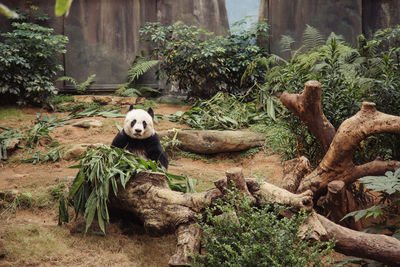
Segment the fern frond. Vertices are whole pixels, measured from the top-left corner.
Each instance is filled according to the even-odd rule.
[[[306,25],[306,29],[304,30],[303,37],[303,45],[305,50],[307,51],[315,48],[320,46],[324,44],[324,38],[320,32],[315,28],[309,25]]]
[[[96,74],[93,74],[89,76],[86,81],[85,81],[79,85],[77,89],[81,91],[86,91],[87,87],[93,83],[96,76]]]
[[[282,35],[280,42],[279,40],[279,45],[281,49],[281,52],[289,52],[291,53],[293,49],[292,50],[292,46],[295,42],[295,41],[291,36],[287,35]]]
[[[76,80],[72,77],[66,76],[62,76],[58,78],[57,81],[65,81],[70,82],[76,89],[77,84],[78,84]]]
[[[138,79],[138,78],[150,69],[159,63],[159,60],[147,60],[141,56],[137,56],[133,64],[129,69],[128,72],[129,78],[129,82],[131,83]]]

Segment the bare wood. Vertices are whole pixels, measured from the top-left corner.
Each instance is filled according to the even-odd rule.
[[[281,95],[280,100],[286,107],[303,121],[318,141],[324,153],[328,151],[330,145],[335,135],[335,129],[331,123],[327,119],[322,110],[321,101],[321,84],[317,81],[308,81],[305,85],[304,91],[300,94],[290,94],[285,92]]]
[[[218,189],[212,189],[205,192],[189,194],[185,194],[180,192],[172,191],[167,184],[165,175],[161,173],[155,173],[141,172],[129,180],[124,190],[121,186],[118,192],[118,198],[111,199],[111,205],[120,209],[131,212],[142,221],[147,232],[152,235],[158,235],[174,231],[181,224],[185,224],[193,220],[195,214],[208,205],[222,194]]]
[[[299,185],[298,192],[310,189],[314,192],[316,197],[320,196],[326,189],[328,183],[334,180],[342,180],[347,184],[351,184],[359,178],[368,175],[381,175],[390,170],[392,171],[400,167],[400,162],[396,161],[385,161],[376,160],[360,166],[355,166],[352,160],[355,152],[361,141],[373,134],[384,133],[391,133],[400,135],[400,117],[382,113],[376,110],[374,103],[364,102],[360,111],[352,117],[344,121],[339,128],[334,138],[328,151],[319,165],[315,170],[304,178]]]
[[[278,203],[285,205],[296,207],[309,211],[311,211],[313,207],[312,197],[313,195],[310,189],[300,194],[295,194],[288,191],[284,189],[265,182],[260,185],[260,191],[252,193],[257,199],[261,199],[265,200],[269,202]]]
[[[169,266],[186,266],[190,265],[191,261],[189,256],[194,253],[200,251],[200,239],[201,232],[199,228],[195,227],[195,223],[184,224],[180,225],[176,231],[177,239],[177,250],[175,254],[170,258],[169,262]]]
[[[232,168],[228,169],[225,173],[227,178],[227,187],[232,190],[235,186],[239,191],[239,192],[248,196],[249,197],[253,198],[247,187],[242,168],[234,167],[236,168]]]
[[[355,201],[353,195],[348,190],[344,182],[342,181],[336,180],[328,183],[328,192],[326,198],[326,208],[327,214],[325,214],[330,220],[348,228],[360,231],[362,230],[362,226],[360,221],[356,222],[353,217],[347,218],[341,221],[342,218],[347,214],[357,209]]]
[[[256,147],[259,147],[263,145],[265,141],[265,137],[262,133],[258,133],[247,130],[233,131],[202,130],[201,130],[178,130],[177,138],[181,143],[180,148],[184,150],[196,153],[207,154],[241,151]],[[161,137],[167,136],[171,139],[175,136],[175,131],[162,131],[157,133]]]
[[[219,189],[212,189],[202,193],[188,194],[172,191],[167,185],[165,175],[160,173],[139,173],[129,180],[125,189],[119,188],[118,198],[111,199],[111,206],[131,212],[142,221],[147,232],[152,235],[157,235],[176,231],[178,242],[177,251],[171,259],[170,264],[176,266],[190,265],[188,254],[198,251],[198,241],[197,237],[200,233],[195,228],[193,223],[195,215],[200,213],[208,206],[223,195]],[[313,213],[305,222],[313,227],[314,236],[328,239],[336,235],[337,243],[337,251],[345,254],[369,258],[388,263],[399,261],[400,241],[390,237],[356,232],[335,224],[322,216]],[[293,206],[308,210],[312,210],[312,191],[307,191],[301,194],[294,194],[276,186],[266,183],[259,184],[253,179],[246,179],[246,186],[258,202],[257,205],[263,205],[265,200],[285,205]],[[216,184],[223,190],[227,187],[227,178],[219,180]]]
[[[306,157],[302,156],[302,157],[286,161],[283,164],[283,177],[281,181],[280,187],[284,188],[290,192],[295,193],[299,185],[301,180],[308,174],[312,172],[311,167],[309,161]]]
[[[321,215],[317,215],[319,220],[324,228],[326,229],[327,235],[320,238],[323,240],[328,240],[332,238],[336,239],[335,251],[342,253],[349,256],[353,256],[375,260],[389,265],[390,266],[397,266],[400,262],[400,241],[394,237],[378,234],[370,234],[349,229],[334,223],[328,219]]]

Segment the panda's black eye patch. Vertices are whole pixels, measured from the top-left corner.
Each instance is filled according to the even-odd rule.
[[[143,125],[144,129],[145,129],[147,125],[146,121],[143,121]]]
[[[131,127],[132,127],[136,124],[136,120],[133,120],[131,123]]]

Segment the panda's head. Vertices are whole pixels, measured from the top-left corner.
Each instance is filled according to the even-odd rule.
[[[153,123],[154,113],[152,109],[150,108],[146,111],[142,109],[134,109],[132,105],[131,105],[124,122],[124,130],[126,134],[132,138],[137,139],[145,139],[154,135],[155,133]]]

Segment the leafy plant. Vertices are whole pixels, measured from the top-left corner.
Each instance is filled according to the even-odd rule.
[[[194,185],[194,181],[184,176],[173,175],[166,172],[164,168],[159,167],[157,163],[151,160],[147,161],[125,150],[102,146],[97,148],[86,151],[80,159],[80,163],[72,168],[78,168],[79,171],[70,189],[68,198],[73,199],[76,216],[82,213],[86,220],[86,232],[91,225],[96,214],[98,223],[102,231],[105,233],[105,222],[109,222],[109,216],[107,204],[111,193],[117,196],[118,192],[118,183],[124,188],[129,179],[136,173],[144,171],[156,171],[165,173],[167,177],[167,181],[172,190],[187,192],[193,191]],[[60,208],[60,222],[67,221],[68,213],[65,204],[62,200]]]
[[[264,209],[251,206],[251,200],[237,193],[231,192],[226,199],[220,201],[213,207],[206,208],[206,215],[204,219],[200,215],[196,218],[199,220],[198,225],[202,231],[202,244],[205,251],[205,255],[197,254],[193,255],[194,262],[192,266],[323,266],[323,257],[332,251],[334,241],[324,242],[317,241],[313,243],[307,239],[311,233],[311,228],[302,234],[299,229],[307,217],[305,212],[296,213],[290,218],[281,217],[284,207],[266,205]]]
[[[136,86],[135,83],[142,75],[155,66],[159,63],[159,60],[148,60],[139,53],[136,57],[134,61],[128,71],[128,82],[121,85],[117,91],[116,90],[116,95],[131,97],[142,96],[144,93],[157,92],[159,91],[150,87],[142,86]]]
[[[56,162],[62,159],[63,152],[62,149],[58,148],[55,148],[46,153],[44,153],[40,151],[35,152],[32,157],[27,159],[21,160],[22,163],[31,163],[35,164],[39,162],[43,163],[50,162]]]
[[[252,76],[242,84],[240,82],[242,74],[250,62],[259,57],[266,55],[266,50],[256,45],[256,38],[260,36],[267,36],[268,26],[265,22],[252,24],[247,30],[238,30],[232,29],[231,34],[224,36],[215,36],[211,33],[195,26],[188,26],[181,22],[167,26],[162,26],[158,23],[147,23],[140,31],[143,39],[153,45],[155,55],[160,58],[160,74],[166,76],[168,82],[176,82],[181,90],[194,97],[209,97],[220,91],[236,94],[242,93],[248,89],[256,80],[263,78],[261,68],[257,68],[257,73]],[[237,25],[242,23],[245,23],[241,20]]]
[[[87,79],[87,80],[81,83],[79,83],[72,77],[66,76],[62,76],[57,79],[57,81],[65,81],[69,82],[73,85],[75,89],[78,94],[84,94],[89,86],[93,83],[96,76],[96,74],[91,74]]]
[[[7,148],[12,141],[13,140],[22,140],[24,136],[23,135],[20,131],[14,129],[9,127],[4,127],[0,126],[0,129],[4,130],[4,131],[0,133],[0,160],[6,160],[8,159]]]
[[[275,55],[265,58],[258,59],[252,63],[265,66],[268,70],[265,77],[265,83],[257,86],[258,90],[257,99],[265,111],[269,106],[265,104],[278,93],[284,90],[293,93],[301,93],[306,80],[318,80],[322,85],[322,105],[324,113],[330,122],[337,128],[343,121],[356,113],[360,108],[361,102],[366,101],[376,102],[378,110],[391,114],[400,115],[396,102],[400,101],[399,80],[399,44],[396,38],[400,35],[400,26],[377,32],[372,40],[366,40],[364,36],[359,36],[359,46],[357,50],[344,42],[342,37],[332,33],[326,40],[314,27],[308,26],[303,35],[303,42],[299,49],[293,50],[293,39],[287,35],[281,40],[282,51],[290,58],[286,60]],[[323,155],[316,140],[302,122],[285,108],[276,116],[281,120],[287,122],[288,129],[292,132],[295,138],[296,150],[296,155],[306,155],[313,165],[317,164]],[[399,139],[389,135],[381,135],[378,142],[373,136],[364,142],[364,147],[357,152],[355,159],[356,164],[368,162],[379,156],[386,159],[400,159],[400,154],[396,148],[400,145]],[[290,157],[289,153],[286,157]]]
[[[3,99],[15,101],[19,104],[31,103],[34,104],[44,104],[48,102],[50,97],[55,94],[56,90],[53,84],[54,79],[58,71],[63,70],[63,66],[59,64],[59,55],[66,52],[65,46],[68,41],[67,37],[60,35],[53,35],[53,29],[44,27],[34,23],[22,22],[12,22],[13,31],[1,34],[4,41],[0,42],[0,93]]]
[[[399,196],[400,188],[400,168],[399,168],[393,172],[389,171],[385,173],[385,176],[368,176],[358,179],[359,182],[363,183],[368,190],[371,190],[379,193],[378,197],[379,201],[379,205],[375,205],[366,209],[358,210],[347,214],[343,219],[353,216],[356,221],[362,218],[374,217],[375,218],[380,218],[380,222],[376,225],[367,229],[370,231],[380,231],[384,229],[389,230],[394,234],[400,231],[400,225],[398,222],[398,211],[400,200]]]
[[[247,103],[243,103],[243,98],[233,96],[229,96],[220,92],[207,101],[200,101],[193,105],[190,110],[184,112],[180,111],[176,113],[163,117],[171,121],[172,121],[186,124],[196,129],[239,129],[244,128],[256,123],[267,123],[268,119],[266,113],[258,110],[256,103],[252,102]]]
[[[25,143],[24,147],[31,149],[37,147],[41,139],[45,139],[52,140],[50,133],[53,129],[70,123],[67,118],[56,118],[59,116],[55,115],[49,116],[45,114],[42,118],[42,113],[38,112],[36,116],[36,123],[30,128],[26,129],[26,134],[24,138]]]

